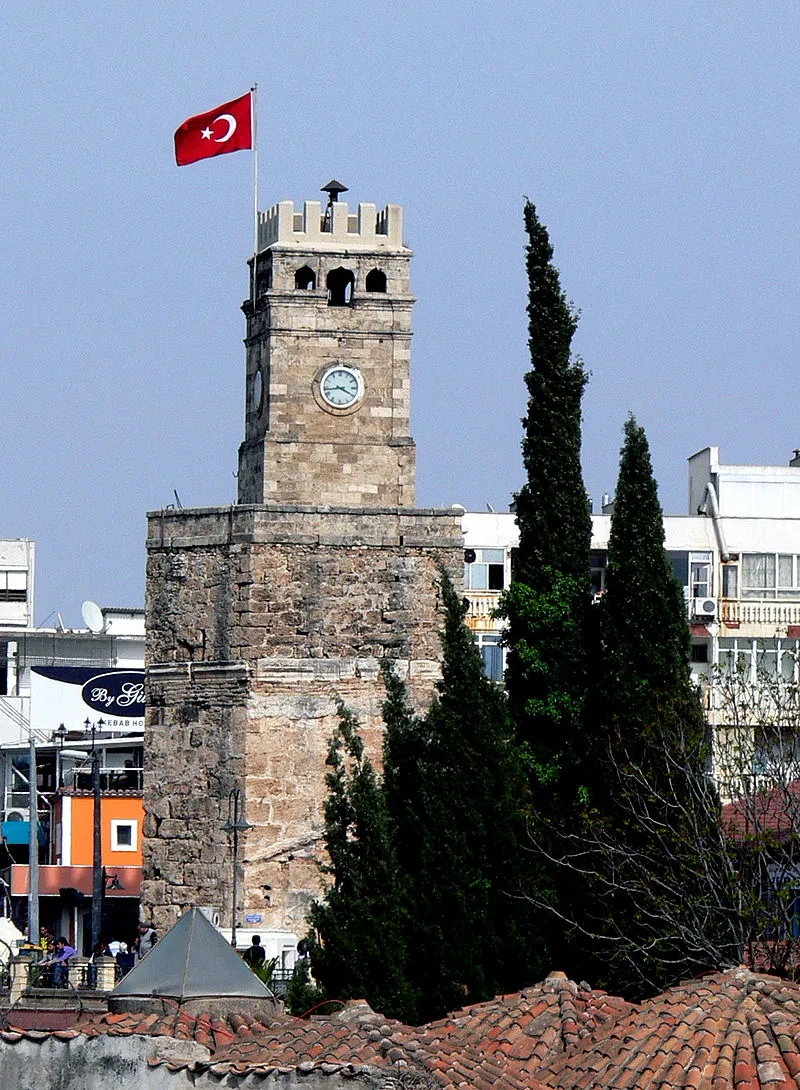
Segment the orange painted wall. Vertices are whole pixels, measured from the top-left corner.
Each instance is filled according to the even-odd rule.
[[[121,797],[110,797],[101,799],[101,864],[107,867],[141,866],[142,860],[141,847],[142,825],[144,814],[141,798]],[[93,853],[93,799],[89,797],[76,797],[71,798],[72,818],[72,854],[71,861],[73,866],[91,866]],[[111,820],[132,820],[137,822],[136,851],[111,851]]]

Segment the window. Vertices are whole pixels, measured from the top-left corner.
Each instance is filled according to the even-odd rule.
[[[779,638],[719,637],[719,670],[727,677],[738,676],[744,684],[763,683],[769,688],[776,678],[795,685],[797,679],[798,641],[794,639]]]
[[[742,598],[766,598],[800,599],[800,557],[796,554],[771,554],[742,554],[741,571]]]
[[[116,851],[124,851],[135,852],[138,847],[137,840],[138,822],[134,820],[111,820],[111,850]]]
[[[691,643],[691,663],[708,663],[709,659],[709,644],[706,642],[698,643]]]
[[[373,269],[367,275],[365,285],[367,292],[374,292],[385,293],[387,289],[387,280],[386,275],[381,269]]]
[[[738,598],[738,581],[739,571],[738,564],[724,564],[722,568],[722,594],[723,598]]]
[[[688,587],[689,583],[689,556],[688,552],[672,552],[667,552],[667,556],[671,563],[674,577],[682,587]]]
[[[504,549],[465,549],[464,585],[465,590],[486,591],[499,591],[504,589],[505,581]]]
[[[591,587],[593,595],[598,596],[602,595],[605,590],[606,558],[606,553],[592,553],[590,556],[590,577]]]
[[[474,636],[482,657],[485,675],[491,680],[497,682],[503,682],[503,649],[501,645],[501,638],[499,634],[491,634],[479,633]]]
[[[27,571],[1,571],[0,576],[0,602],[25,602],[27,598]]]
[[[296,290],[302,290],[311,291],[315,289],[316,285],[316,277],[312,269],[306,265],[296,271],[295,276],[295,286]]]
[[[353,301],[354,274],[350,270],[340,267],[331,271],[328,275],[326,281],[328,305],[340,307],[351,306]]]
[[[707,598],[711,593],[711,573],[710,554],[694,553],[690,555],[690,597],[695,598]]]

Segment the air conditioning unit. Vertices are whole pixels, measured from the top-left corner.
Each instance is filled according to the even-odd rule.
[[[28,822],[30,812],[28,808],[13,807],[6,809],[4,821],[15,822]]]
[[[694,598],[692,604],[692,614],[695,618],[707,620],[714,620],[717,616],[717,603],[715,599],[706,597],[707,598]]]

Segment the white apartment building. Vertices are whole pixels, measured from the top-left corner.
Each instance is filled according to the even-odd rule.
[[[800,649],[800,451],[784,466],[721,465],[718,447],[707,447],[688,458],[688,514],[664,516],[665,546],[687,601],[687,622],[690,626],[693,676],[702,687],[710,722],[718,728],[729,725],[730,712],[720,693],[719,679],[735,674],[742,682],[770,687],[770,677],[798,692]],[[502,623],[491,616],[501,590],[510,583],[512,556],[519,540],[513,514],[466,512],[463,518],[465,550],[465,592],[470,604],[467,620],[481,649],[488,676],[501,681],[503,672]],[[613,504],[608,504],[602,514],[592,516],[591,575],[595,594],[603,594],[606,556]],[[763,758],[755,742],[752,756],[753,774],[757,774]]]

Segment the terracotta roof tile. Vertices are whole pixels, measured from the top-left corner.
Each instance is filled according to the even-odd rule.
[[[539,1079],[553,1090],[574,1090],[585,1087],[633,1090],[677,1090],[707,1087],[718,1090],[796,1090],[800,1079],[800,1058],[797,1041],[800,1036],[800,984],[753,973],[741,966],[728,972],[712,974],[678,986],[637,1007],[573,1051],[554,1057],[547,1071],[538,1072]]]

